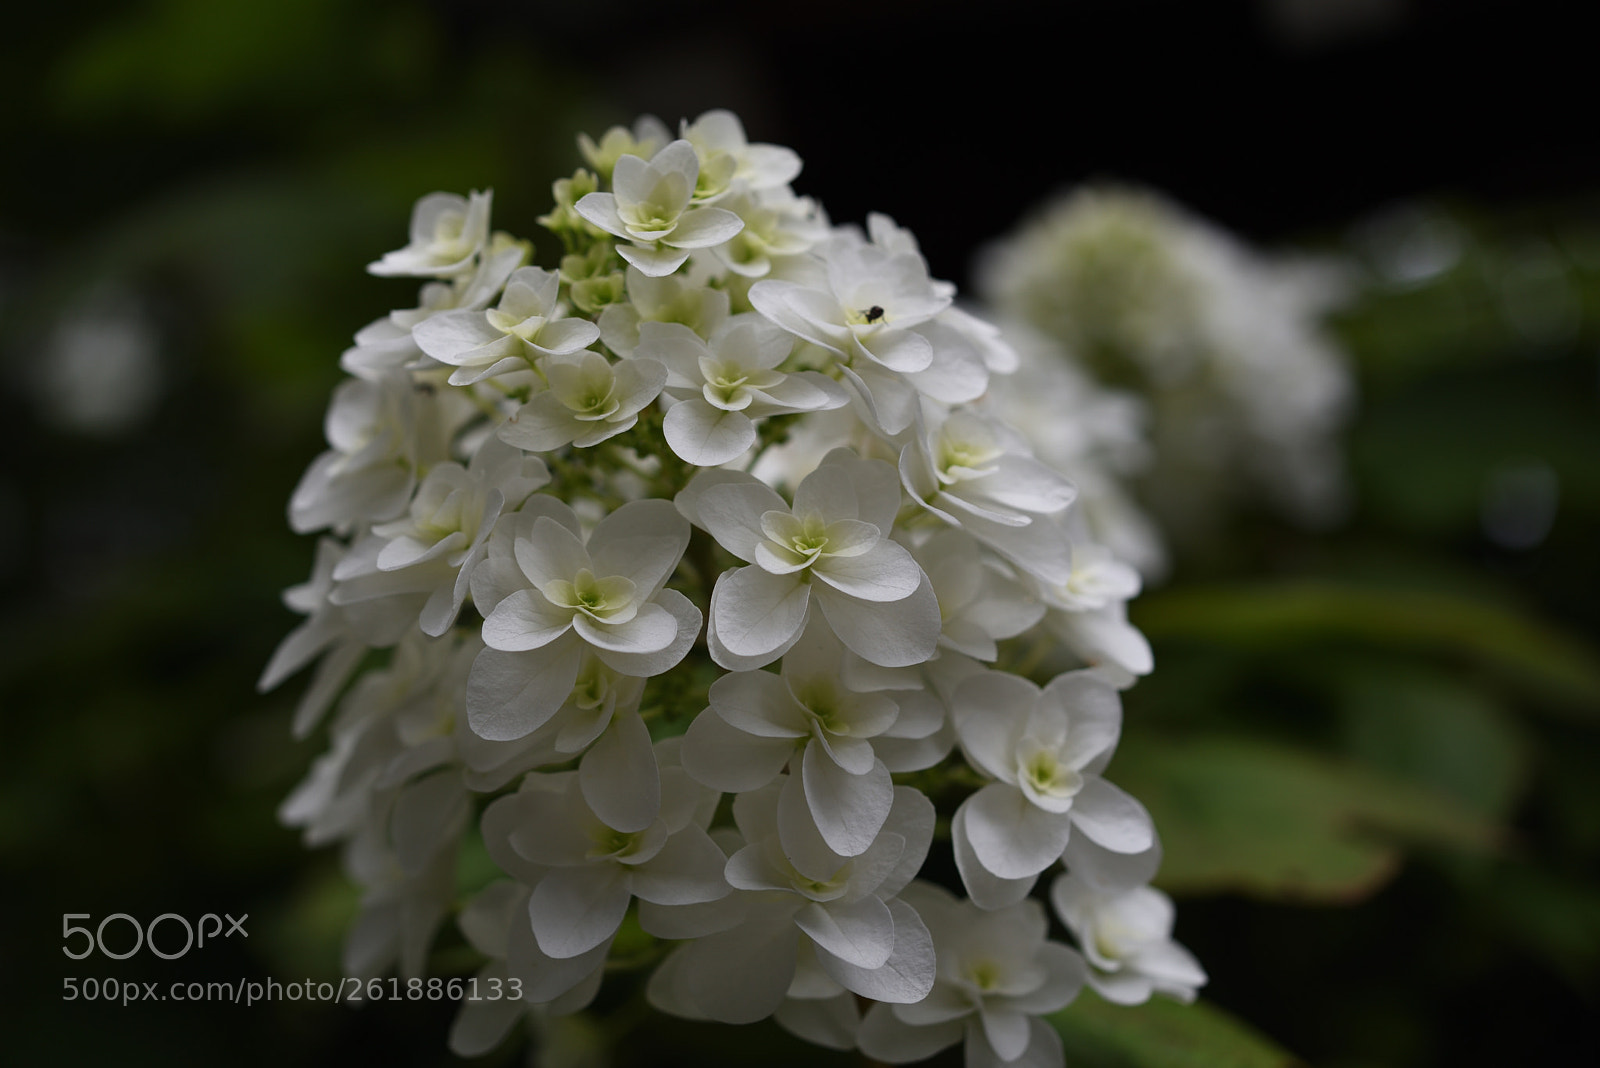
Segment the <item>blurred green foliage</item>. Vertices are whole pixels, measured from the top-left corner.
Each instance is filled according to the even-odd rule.
[[[170,963],[143,955],[93,969],[123,981],[333,977],[353,896],[331,855],[306,851],[273,812],[317,749],[287,735],[294,690],[257,696],[252,681],[291,619],[275,599],[308,570],[311,544],[288,533],[282,507],[300,471],[320,448],[320,417],[350,333],[411,295],[359,267],[400,240],[411,201],[428,190],[495,187],[497,223],[538,241],[550,180],[573,169],[572,135],[618,120],[594,84],[523,39],[461,36],[448,9],[412,0],[299,0],[239,5],[159,0],[27,13],[0,47],[7,201],[0,219],[0,354],[9,372],[0,417],[9,460],[0,475],[0,694],[0,872],[7,908],[0,934],[8,1063],[447,1063],[448,1003],[211,1005],[62,1003],[61,979],[91,971],[58,954],[60,915],[249,913],[249,936]],[[1177,932],[1213,974],[1201,1007],[1112,1008],[1085,996],[1058,1023],[1079,1068],[1250,1068],[1299,1063],[1259,1031],[1323,1068],[1386,1064],[1545,1063],[1582,1056],[1600,989],[1600,603],[1600,380],[1600,205],[1581,199],[1512,207],[1438,203],[1406,208],[1319,238],[1355,264],[1358,296],[1335,324],[1357,367],[1362,402],[1348,437],[1356,506],[1338,529],[1309,534],[1251,514],[1179,562],[1174,581],[1135,602],[1134,618],[1155,643],[1158,670],[1128,694],[1125,742],[1111,775],[1150,805],[1167,844],[1162,884],[1181,897]],[[53,374],[66,324],[105,306],[134,308],[155,346],[155,399],[114,426],[74,414]],[[618,1017],[598,1027],[620,1034],[626,1064],[837,1063],[767,1027],[736,1029]],[[559,1024],[545,1041],[581,1049],[597,1025]],[[448,932],[439,948],[441,967],[469,966],[460,937]]]

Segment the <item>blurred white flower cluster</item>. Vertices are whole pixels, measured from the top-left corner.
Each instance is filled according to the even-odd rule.
[[[449,1039],[463,1056],[493,1049],[520,1020],[584,1009],[608,972],[649,971],[642,994],[668,1014],[740,1024],[769,1017],[812,1042],[902,1064],[964,1040],[970,1065],[1060,1065],[1061,1041],[1041,1017],[1065,1007],[1087,982],[1115,1002],[1138,1003],[1157,991],[1189,1000],[1205,975],[1171,936],[1171,903],[1148,885],[1160,853],[1147,811],[1105,777],[1121,730],[1120,690],[1151,669],[1149,646],[1124,616],[1139,577],[1091,534],[1068,480],[1033,453],[989,389],[1018,359],[994,328],[953,307],[953,286],[932,278],[913,238],[884,216],[837,228],[791,187],[801,162],[788,148],[749,143],[733,114],[714,110],[672,132],[651,118],[580,144],[589,167],[555,183],[555,208],[541,221],[565,246],[558,264],[534,266],[531,245],[490,229],[490,194],[430,194],[416,205],[409,242],[369,270],[426,279],[417,302],[360,330],[326,418],[328,450],[312,463],[289,503],[291,526],[322,535],[312,578],[286,597],[307,619],[282,642],[260,682],[265,689],[316,661],[293,727],[305,737],[333,707],[329,748],[281,810],[312,844],[338,843],[364,898],[344,953],[351,975],[421,974],[437,929],[456,907],[459,855],[477,847],[503,871],[458,911],[464,937],[487,958]],[[935,847],[966,900],[919,877]],[[1047,898],[1077,948],[1053,937],[1038,879],[1059,866]]]
[[[1084,187],[1047,206],[1011,236],[986,250],[979,267],[980,289],[1024,359],[1019,381],[1036,397],[1052,379],[1075,398],[1074,408],[1100,414],[1077,431],[1063,431],[1036,398],[1023,424],[1040,453],[1079,481],[1091,529],[1149,576],[1163,568],[1161,538],[1122,485],[1135,477],[1164,530],[1179,538],[1215,525],[1224,509],[1264,497],[1298,521],[1317,524],[1339,514],[1345,489],[1337,435],[1351,403],[1353,386],[1342,355],[1320,327],[1322,318],[1346,297],[1342,273],[1328,261],[1268,259],[1228,234],[1150,192],[1114,187]]]

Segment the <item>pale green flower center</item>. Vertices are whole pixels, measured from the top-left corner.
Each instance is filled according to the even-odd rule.
[[[996,964],[988,960],[983,960],[973,964],[969,970],[969,977],[972,985],[981,991],[988,991],[994,989],[1001,980],[1001,970]]]
[[[603,824],[596,823],[591,826],[590,837],[593,845],[591,857],[604,857],[625,858],[637,853],[642,843],[643,833],[627,833],[618,831]]]
[[[580,569],[572,581],[553,580],[545,584],[542,591],[547,599],[553,604],[578,611],[602,622],[631,606],[636,589],[635,584],[625,576],[609,576],[599,579],[588,569]]]

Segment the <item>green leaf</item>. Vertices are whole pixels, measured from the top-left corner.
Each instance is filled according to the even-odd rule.
[[[1174,893],[1238,892],[1268,899],[1345,902],[1362,899],[1386,882],[1399,865],[1401,842],[1418,842],[1481,851],[1493,847],[1498,828],[1452,798],[1348,764],[1275,743],[1218,737],[1182,741],[1145,737],[1131,739],[1113,761],[1108,777],[1146,803],[1163,838],[1165,856],[1157,884]]]
[[[1587,721],[1600,720],[1600,657],[1590,648],[1554,628],[1510,608],[1477,599],[1441,593],[1348,587],[1309,581],[1257,587],[1195,589],[1157,594],[1136,601],[1133,620],[1153,642],[1192,640],[1254,651],[1269,651],[1332,642],[1449,656],[1480,663],[1559,700]]]
[[[1047,1019],[1062,1036],[1067,1063],[1075,1068],[1294,1068],[1304,1063],[1231,1015],[1203,1000],[1188,1006],[1160,997],[1137,1007],[1114,1006],[1088,991],[1071,1005]]]
[[[1470,686],[1438,670],[1368,658],[1334,660],[1330,666],[1331,686],[1338,695],[1344,751],[1363,765],[1448,794],[1488,819],[1508,819],[1527,779],[1528,747],[1511,716],[1483,687]]]

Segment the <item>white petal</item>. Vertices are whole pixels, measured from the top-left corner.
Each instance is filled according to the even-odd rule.
[[[1081,832],[1106,849],[1121,853],[1138,854],[1150,849],[1154,843],[1153,822],[1144,807],[1130,795],[1103,779],[1096,777],[1088,779],[1075,799],[1069,816]]]
[[[774,1015],[775,1022],[797,1036],[824,1048],[846,1051],[854,1049],[861,1019],[854,995],[845,992],[831,998],[787,998]]]
[[[498,1000],[481,997],[475,1001],[464,997],[449,1032],[448,1046],[455,1055],[462,1058],[482,1056],[497,1047],[521,1019],[527,1007],[522,999],[503,998]],[[477,973],[477,988],[486,992],[492,989],[507,990],[509,976],[502,961],[493,961]],[[501,986],[491,986],[491,980],[498,980]]]
[[[686,491],[696,490],[693,501],[696,514],[688,517],[705,529],[725,549],[740,559],[752,562],[756,546],[767,538],[761,526],[761,516],[769,511],[789,511],[788,507],[775,492],[752,476],[745,475],[737,480],[727,477],[735,473],[720,474],[707,480],[708,472],[697,476]]]
[[[911,596],[926,579],[921,569],[905,548],[894,541],[882,539],[864,553],[854,556],[823,556],[811,569],[819,579],[848,596],[861,600],[880,602],[897,602]]]
[[[759,666],[777,658],[798,640],[806,618],[810,588],[793,576],[771,575],[758,567],[747,566],[728,571],[718,578],[712,597],[710,626],[722,648],[747,662],[722,666],[746,668],[752,660]]]
[[[491,648],[504,652],[520,652],[538,649],[558,639],[573,627],[574,613],[573,609],[552,605],[539,591],[524,589],[515,592],[500,601],[485,620],[482,629],[484,642]]]
[[[729,894],[732,889],[724,877],[726,857],[704,830],[691,824],[671,836],[656,856],[634,868],[632,883],[634,893],[642,899],[661,905],[687,905],[719,900]]]
[[[617,236],[626,236],[626,227],[617,210],[616,197],[613,193],[596,192],[587,194],[578,200],[573,209],[583,218],[600,229]]]
[[[632,580],[646,599],[660,588],[681,558],[690,536],[690,526],[669,502],[662,500],[640,500],[624,504],[601,521],[590,537],[587,547],[596,575],[619,575]]]
[[[531,346],[540,353],[562,355],[582,350],[600,337],[599,327],[587,320],[578,318],[566,318],[548,322],[536,335],[537,339]]]
[[[579,781],[584,799],[595,814],[611,828],[628,833],[642,831],[654,822],[660,810],[661,797],[659,772],[648,728],[637,714],[630,712],[614,716],[610,726],[584,755],[579,766]]]
[[[912,373],[926,370],[933,362],[933,347],[926,337],[908,330],[885,330],[876,334],[859,338],[859,349],[869,354],[871,358],[889,370],[901,373]]]
[[[710,705],[727,724],[747,734],[770,738],[801,739],[809,736],[810,727],[806,714],[794,697],[787,682],[783,678],[765,671],[741,671],[725,675],[713,682],[708,695]],[[803,639],[789,653],[790,658],[804,643]]]
[[[872,602],[856,600],[823,584],[816,585],[817,600],[829,625],[849,649],[870,662],[887,667],[902,667],[926,662],[936,650],[940,623],[938,604],[930,584],[925,579],[911,596],[896,602]]]
[[[963,802],[961,808],[965,813],[965,828],[975,856],[987,871],[1004,879],[1018,879],[1036,875],[1061,856],[1071,832],[1071,815],[1047,813],[1030,804],[1018,788],[1002,783],[991,783]]]
[[[595,656],[618,673],[639,678],[647,678],[667,671],[678,664],[692,646],[699,633],[702,620],[699,610],[683,594],[671,589],[662,589],[656,596],[654,604],[643,608],[660,607],[676,620],[676,633],[670,644],[655,652],[628,652],[595,647]]]
[[[870,895],[852,902],[810,903],[795,914],[794,922],[822,950],[858,967],[872,969],[880,967],[888,961],[895,943],[895,923],[890,909],[878,898]]]
[[[705,207],[690,210],[680,216],[677,224],[669,235],[662,242],[673,247],[694,249],[719,245],[738,234],[744,227],[744,221],[735,213],[720,208]]]
[[[786,917],[775,922],[753,923],[691,943],[684,949],[679,974],[692,1004],[711,1019],[734,1024],[751,1023],[771,1015],[781,1004],[794,975],[799,933]]]
[[[634,245],[620,245],[616,248],[621,257],[647,277],[655,278],[669,276],[678,269],[689,257],[689,251],[667,247],[653,249]]]
[[[957,687],[952,702],[953,717],[963,749],[973,764],[989,775],[1006,782],[1015,783],[1015,755],[1017,743],[1038,701],[1039,689],[1027,680],[1007,672],[986,671],[963,680]]]
[[[593,562],[579,534],[576,517],[564,503],[546,495],[538,495],[527,502],[519,516],[512,545],[513,555],[528,581],[536,588],[542,588],[552,580],[571,581],[581,569],[593,569]]]
[[[894,799],[894,788],[888,771],[881,761],[874,761],[866,774],[854,775],[847,772],[824,753],[820,744],[814,740],[806,746],[802,764],[803,787],[810,812],[823,839],[833,852],[848,857],[860,855],[868,849],[883,826]]]
[[[581,986],[590,975],[603,965],[610,943],[609,938],[585,953],[568,958],[553,958],[540,949],[529,923],[525,918],[513,927],[508,946],[507,969],[511,976],[522,980],[522,994],[526,1002],[537,1005],[551,1002]]]
[[[818,951],[818,961],[832,978],[851,991],[877,1001],[893,1003],[909,1003],[922,1000],[932,988],[935,977],[935,958],[932,938],[916,911],[906,902],[897,899],[887,902],[894,919],[895,944],[888,961],[877,969],[862,969],[825,952]]]
[[[743,454],[756,441],[756,429],[750,418],[741,412],[718,409],[701,399],[692,398],[673,405],[664,418],[663,431],[669,445],[676,454],[687,463],[708,467],[726,463]]]
[[[1062,1068],[1064,1061],[1063,1043],[1059,1034],[1050,1024],[1036,1017],[1031,1017],[1027,1019],[1028,1038],[1025,1050],[1015,1059],[1003,1061],[988,1042],[982,1028],[969,1025],[967,1068]]]
[[[1088,970],[1083,957],[1070,947],[1057,942],[1048,942],[1038,948],[1036,960],[1046,968],[1045,982],[1031,992],[1008,999],[1009,1007],[1023,1013],[1038,1015],[1059,1011],[1075,998],[1087,980]]]
[[[818,830],[807,803],[800,776],[790,775],[783,778],[778,797],[777,814],[777,832],[782,854],[799,873],[807,878],[822,881],[833,880],[847,859],[830,849]],[[902,848],[904,844],[896,842],[895,849]]]
[[[489,363],[495,356],[506,355],[510,352],[497,352],[484,359],[477,358],[478,351],[497,342],[506,342],[507,336],[487,323],[483,312],[474,310],[454,310],[431,316],[412,329],[412,337],[424,353],[441,362],[458,366],[467,361]]]
[[[575,644],[570,641],[558,641],[539,650],[523,653],[507,653],[485,648],[474,660],[467,684],[466,703],[469,725],[475,734],[492,741],[509,741],[524,737],[548,721],[570,695],[576,680],[580,662]]]
[[[1014,1061],[1024,1053],[1029,1045],[1030,1033],[1028,1017],[1014,1010],[998,1007],[985,1003],[980,1010],[981,1024],[986,1041],[1002,1061]]]
[[[900,836],[904,843],[900,849],[894,865],[880,883],[870,889],[884,899],[897,894],[909,884],[921,870],[931,844],[935,828],[936,812],[932,802],[920,791],[913,787],[900,785],[894,788],[894,802],[879,839],[891,834]],[[869,851],[868,856],[877,851],[877,844]],[[859,870],[863,858],[858,858],[856,863]]]
[[[546,392],[537,395],[515,412],[509,420],[501,424],[497,432],[498,437],[506,443],[531,452],[551,451],[572,442],[576,436],[591,429],[590,424],[578,421],[570,411],[553,392]]]
[[[857,1044],[867,1056],[889,1064],[901,1064],[924,1060],[960,1041],[965,1031],[964,1023],[957,1019],[926,1026],[915,1026],[900,1021],[889,1005],[880,1003],[872,1006],[864,1018],[857,1036]]]
[[[760,788],[776,778],[795,751],[794,744],[786,739],[759,738],[730,726],[713,709],[705,709],[697,716],[685,734],[682,750],[683,767],[697,781],[715,790],[738,793]]]
[[[453,770],[445,770],[415,781],[403,788],[396,801],[391,826],[397,859],[403,871],[412,875],[419,874],[445,844],[456,836],[466,821],[468,796],[459,774]]]
[[[612,864],[597,864],[578,867],[552,869],[540,882],[529,899],[529,915],[539,949],[552,958],[563,959],[577,956],[595,948],[613,935],[621,924],[631,897],[627,877]]]
[[[654,602],[638,605],[637,613],[625,622],[611,623],[594,620],[582,613],[572,616],[572,627],[576,634],[596,650],[638,655],[657,653],[671,646],[676,638],[678,629],[678,620],[672,613]]]

